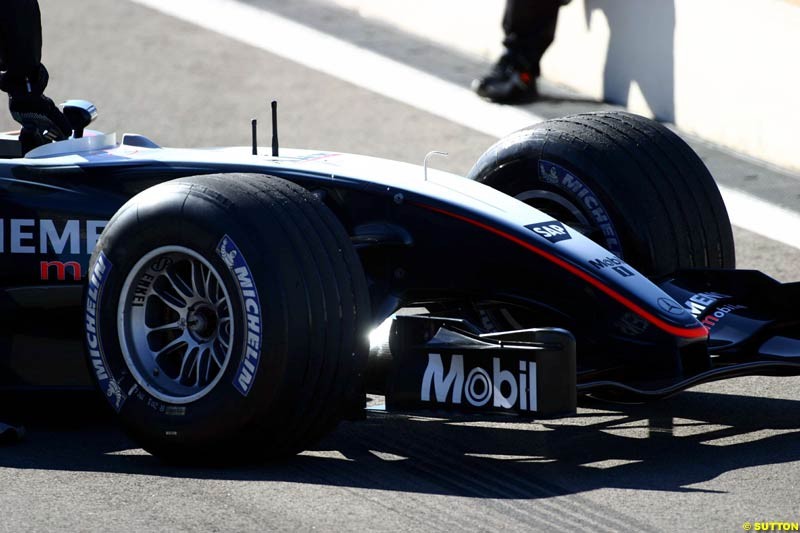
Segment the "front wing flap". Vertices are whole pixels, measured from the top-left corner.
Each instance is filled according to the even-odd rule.
[[[431,410],[512,413],[529,417],[545,418],[573,414],[576,409],[576,374],[575,339],[568,331],[554,328],[534,329],[481,335],[473,331],[462,320],[424,316],[396,316],[390,335],[391,360],[388,366],[386,389],[386,409],[390,411]]]

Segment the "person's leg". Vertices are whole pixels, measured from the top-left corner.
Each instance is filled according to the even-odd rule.
[[[505,103],[525,103],[537,98],[536,78],[540,75],[539,61],[554,39],[558,9],[569,0],[507,0],[503,21],[505,52],[495,65],[490,73],[480,80],[473,81],[473,88],[480,96],[496,102]]]
[[[504,45],[508,51],[518,56],[520,61],[527,63],[530,72],[535,78],[540,74],[539,61],[554,39],[559,8],[562,4],[562,0],[507,0],[503,23],[505,35]]]

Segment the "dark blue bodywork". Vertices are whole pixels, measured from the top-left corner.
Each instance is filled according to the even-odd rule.
[[[245,149],[207,150],[163,150],[141,136],[127,136],[119,146],[107,138],[92,145],[78,144],[24,159],[0,160],[0,389],[90,387],[83,351],[81,302],[89,256],[106,223],[129,198],[157,183],[192,175],[215,173],[257,173],[289,179],[316,193],[339,218],[360,256],[370,287],[373,321],[377,325],[401,307],[421,306],[469,321],[479,329],[496,327],[498,315],[505,317],[506,325],[557,327],[570,331],[578,341],[577,380],[578,391],[612,389],[632,394],[662,396],[703,381],[743,373],[797,373],[800,331],[784,301],[799,290],[754,273],[720,272],[678,273],[665,280],[649,280],[605,249],[543,213],[486,186],[456,176],[384,160],[329,152],[287,151],[280,157],[252,156]]]

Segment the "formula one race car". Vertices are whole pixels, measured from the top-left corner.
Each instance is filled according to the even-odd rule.
[[[700,383],[739,375],[792,375],[800,373],[800,316],[790,303],[800,300],[800,284],[781,284],[758,272],[735,270],[732,232],[721,196],[702,161],[680,138],[658,123],[623,112],[584,114],[545,122],[509,135],[488,149],[466,178],[417,166],[356,155],[318,151],[280,150],[274,137],[271,155],[258,148],[166,149],[140,135],[115,136],[83,131],[96,113],[90,103],[72,100],[64,107],[76,130],[72,139],[41,146],[24,155],[11,135],[0,141],[0,251],[3,266],[0,290],[0,389],[99,388],[130,435],[147,450],[169,459],[222,461],[286,456],[308,447],[342,420],[363,414],[366,392],[384,394],[387,410],[493,411],[548,418],[574,412],[578,394],[631,401],[660,398]],[[411,309],[391,320],[387,343],[369,342],[367,334],[401,309]]]

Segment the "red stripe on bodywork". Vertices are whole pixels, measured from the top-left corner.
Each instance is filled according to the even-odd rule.
[[[606,294],[630,310],[660,329],[674,336],[692,339],[707,338],[708,332],[704,326],[700,325],[695,327],[685,328],[671,325],[641,307],[621,294],[606,285],[601,281],[560,258],[521,239],[496,228],[473,219],[425,204],[415,203],[417,206],[463,221],[492,233],[517,244],[535,253],[575,275]]]

